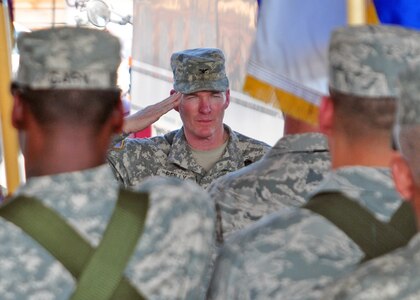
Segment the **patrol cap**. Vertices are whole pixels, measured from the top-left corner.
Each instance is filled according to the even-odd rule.
[[[420,125],[420,69],[418,66],[417,68],[408,70],[403,73],[399,75],[400,95],[398,98],[397,105],[397,114],[396,123],[399,125]]]
[[[356,26],[339,28],[333,32],[330,42],[329,53],[329,82],[330,88],[346,94],[351,94],[364,97],[396,97],[398,94],[398,74],[410,67],[420,63],[420,36],[419,31],[407,29],[397,26],[387,26],[383,25],[369,26]]]
[[[195,48],[173,53],[171,57],[171,67],[173,71],[174,79],[174,89],[179,92],[186,94],[207,90],[210,91],[218,91],[222,92],[228,90],[229,84],[225,69],[225,58],[223,53],[220,49],[212,48]]]
[[[106,32],[94,29],[74,27],[58,27],[30,32],[21,34],[17,40],[17,44],[20,55],[19,67],[14,83],[34,89],[117,89],[117,69],[121,61],[120,54],[120,44],[119,39]]]

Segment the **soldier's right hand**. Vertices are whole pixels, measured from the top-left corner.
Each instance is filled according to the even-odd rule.
[[[136,132],[144,129],[151,125],[158,120],[162,116],[171,110],[178,106],[182,94],[178,92],[172,94],[167,98],[155,104],[149,106],[133,114],[128,116],[124,118],[123,132],[128,134]]]

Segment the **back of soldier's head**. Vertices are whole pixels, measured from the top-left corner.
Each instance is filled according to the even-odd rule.
[[[420,103],[420,66],[405,72],[400,75],[400,95],[397,101],[397,113],[394,128],[394,136],[397,147],[412,168],[413,174],[416,180],[417,184],[420,184]]]
[[[420,35],[418,31],[411,30],[396,26],[376,25],[378,26],[357,26],[340,28],[333,32],[330,43],[329,54],[329,84],[331,97],[335,105],[335,110],[343,125],[348,131],[352,131],[352,135],[367,134],[371,131],[378,131],[389,132],[395,116],[395,99],[398,93],[398,74],[409,67],[420,63]]]
[[[107,117],[118,102],[120,92],[117,86],[117,69],[120,63],[120,44],[118,39],[106,32],[93,29],[70,27],[50,28],[22,34],[17,41],[20,57],[19,68],[12,85],[12,91],[17,94],[26,103],[37,120],[43,125],[52,125],[58,122],[65,122],[77,125],[100,125]]]

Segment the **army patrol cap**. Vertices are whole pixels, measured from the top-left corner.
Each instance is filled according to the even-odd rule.
[[[331,38],[329,52],[329,82],[330,88],[346,94],[350,94],[365,97],[394,97],[398,96],[398,74],[410,67],[420,63],[420,36],[419,31],[407,29],[398,26],[394,26],[376,25],[378,26],[358,26],[344,27],[334,31]]]
[[[220,49],[212,48],[198,48],[196,49],[190,49],[178,52],[172,54],[171,59],[171,65],[174,77],[174,88],[175,90],[184,94],[188,94],[200,91],[216,91],[223,92],[228,89],[229,85],[225,70],[225,58],[223,53]]]
[[[417,68],[408,70],[400,75],[399,80],[400,91],[400,95],[397,102],[397,115],[396,124],[401,125],[420,125],[420,69],[418,66]]]
[[[21,34],[17,40],[17,44],[20,55],[19,69],[13,83],[33,89],[117,89],[117,69],[121,61],[120,54],[120,44],[119,39],[106,32],[94,29],[73,27],[59,27],[30,32]]]

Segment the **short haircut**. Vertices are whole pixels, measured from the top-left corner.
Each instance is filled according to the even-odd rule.
[[[18,88],[12,85],[12,93],[17,93],[22,101],[27,104],[31,112],[42,127],[47,128],[52,128],[52,126],[59,124],[66,124],[75,127],[88,126],[94,130],[98,131],[111,114],[120,100],[120,90],[88,90],[78,89],[56,90],[52,89],[38,90],[34,90],[26,88]]]
[[[333,102],[336,116],[340,121],[340,125],[343,129],[344,132],[353,137],[365,137],[379,134],[382,136],[390,137],[393,123],[394,125],[396,106],[396,101],[395,97],[363,97],[345,94],[330,88],[330,96]]]

